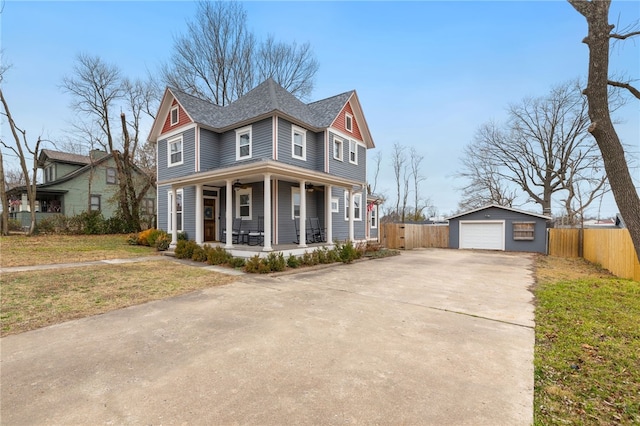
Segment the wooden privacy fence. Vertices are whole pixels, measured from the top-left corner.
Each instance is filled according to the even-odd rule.
[[[580,251],[584,259],[601,266],[619,277],[640,281],[640,263],[635,252],[628,229],[549,229],[549,255],[564,257],[580,257]],[[582,231],[582,238],[579,236]]]
[[[388,248],[397,249],[432,248],[447,248],[449,245],[449,227],[445,225],[409,224],[388,223],[381,225],[382,229],[381,240],[383,246]]]

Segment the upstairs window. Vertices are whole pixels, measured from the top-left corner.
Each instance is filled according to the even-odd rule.
[[[334,137],[333,142],[333,158],[340,161],[343,161],[343,142],[340,138]]]
[[[55,166],[53,163],[45,168],[45,181],[47,182],[51,182],[55,180]]]
[[[181,164],[183,163],[183,145],[182,136],[175,138],[168,141],[168,156],[169,154],[168,163],[169,167]]]
[[[117,172],[116,168],[115,168],[110,167],[106,169],[106,183],[109,184],[117,184]]]
[[[513,240],[534,240],[535,228],[535,222],[513,222]]]
[[[353,130],[353,118],[351,114],[347,113],[345,113],[345,129],[350,132],[354,131]]]
[[[170,125],[172,126],[178,124],[179,120],[179,110],[177,105],[173,107],[172,106],[170,113]]]
[[[292,157],[295,158],[306,161],[306,130],[292,125]]]
[[[251,126],[236,130],[236,160],[246,159],[251,158],[252,154],[252,139]]]
[[[351,140],[349,142],[349,162],[353,164],[357,164],[358,163],[357,158],[357,144],[355,141]]]
[[[141,201],[140,210],[142,215],[153,215],[155,212],[155,199],[146,198]]]
[[[236,192],[236,218],[240,218],[244,220],[252,220],[252,188],[247,188],[245,189],[238,189]]]

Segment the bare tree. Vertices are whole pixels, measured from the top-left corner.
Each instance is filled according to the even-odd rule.
[[[7,187],[6,186],[4,168],[2,151],[0,149],[0,201],[2,205],[1,228],[0,233],[4,236],[8,235],[8,227],[9,213],[8,198],[6,192]]]
[[[609,24],[609,14],[610,0],[589,1],[585,0],[567,0],[587,20],[588,34],[583,41],[589,47],[589,61],[587,86],[584,92],[588,101],[588,113],[591,123],[588,128],[589,133],[594,137],[602,155],[607,176],[617,205],[630,233],[638,258],[640,258],[640,199],[634,185],[625,156],[625,152],[613,124],[610,112],[610,103],[608,87],[612,86],[625,89],[636,98],[640,100],[640,91],[628,82],[614,81],[609,77],[609,52],[611,40],[623,40],[640,35],[640,31],[625,30],[621,33],[612,32],[616,26]]]
[[[488,122],[479,129],[472,144],[465,150],[465,155],[478,158],[463,160],[463,170],[458,175],[472,177],[471,182],[478,184],[478,190],[483,191],[494,203],[509,204],[514,202],[512,189],[516,188],[524,193],[529,200],[539,204],[543,214],[551,214],[552,200],[563,192],[569,190],[569,185],[580,185],[584,194],[584,176],[589,176],[592,183],[596,170],[602,170],[595,145],[587,134],[588,121],[586,100],[581,94],[578,82],[574,81],[557,86],[545,97],[524,99],[521,103],[512,105],[508,109],[508,122],[503,126]],[[605,184],[593,186],[593,199],[599,197],[606,189]],[[602,173],[596,180],[604,182],[605,178]]]
[[[62,86],[64,90],[73,95],[73,108],[87,117],[89,122],[76,126],[76,130],[82,132],[91,145],[97,144],[113,155],[118,177],[118,188],[117,197],[120,213],[128,226],[134,230],[140,230],[140,204],[147,191],[153,184],[153,175],[140,181],[135,164],[135,159],[141,150],[140,136],[142,115],[152,109],[150,105],[155,93],[151,85],[140,81],[131,81],[122,77],[119,69],[115,66],[106,63],[96,56],[80,54],[77,58],[73,74],[64,78]],[[129,122],[124,111],[120,115],[120,123],[122,138],[117,137],[118,127],[114,112],[118,107],[124,108],[131,113]]]
[[[420,186],[427,178],[420,174],[421,164],[424,159],[424,156],[418,153],[416,149],[413,146],[410,151],[410,165],[413,184],[414,200],[414,204],[413,221],[419,221],[424,217],[423,212],[425,208],[427,208],[429,203],[421,197],[420,190]]]
[[[370,188],[370,193],[377,194],[377,185],[379,177],[380,170],[382,162],[382,151],[377,151],[373,158],[373,167],[371,168],[374,172],[373,180],[373,184]]]
[[[318,64],[308,43],[299,46],[295,43],[290,45],[276,42],[271,35],[262,45],[258,43],[254,34],[248,30],[246,12],[240,2],[215,1],[215,2],[199,1],[195,21],[189,22],[186,35],[175,38],[173,52],[169,61],[161,67],[162,80],[169,85],[222,106],[226,105],[237,99],[255,86],[256,80],[271,77],[278,83],[293,94],[303,98],[312,92],[313,79],[318,69]]]
[[[405,168],[406,158],[405,147],[400,144],[401,143],[396,142],[393,146],[392,156],[391,158],[395,181],[396,187],[396,203],[395,214],[400,214],[400,204],[402,196],[402,174]]]
[[[30,221],[29,234],[34,234],[36,223],[36,210],[35,206],[36,200],[37,181],[36,181],[38,166],[38,157],[42,140],[39,136],[33,146],[29,144],[27,140],[26,131],[19,128],[16,124],[11,113],[7,102],[1,88],[0,90],[0,100],[4,110],[3,114],[7,119],[11,132],[15,146],[0,138],[0,143],[7,149],[13,151],[20,160],[20,166],[25,180],[27,195],[30,211]],[[32,169],[32,176],[29,175],[29,171],[27,154],[31,155],[33,160]],[[5,198],[2,203],[6,203]]]

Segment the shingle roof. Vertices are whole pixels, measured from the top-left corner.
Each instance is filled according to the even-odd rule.
[[[324,128],[330,126],[353,92],[348,92],[319,101],[308,104],[302,102],[270,78],[237,100],[225,107],[221,107],[173,88],[169,89],[194,121],[215,129],[222,129],[277,111],[316,128]]]
[[[52,160],[62,162],[82,165],[86,165],[91,163],[89,156],[70,153],[55,151],[47,149],[44,149],[40,152],[47,157]]]

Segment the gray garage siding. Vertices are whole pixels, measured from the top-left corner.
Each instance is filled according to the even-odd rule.
[[[505,220],[505,250],[510,251],[546,253],[546,220],[542,218],[514,211],[502,209],[497,207],[492,207],[472,212],[449,220],[449,248],[459,248],[460,226],[460,221],[488,221]],[[513,222],[535,222],[534,240],[514,240],[513,233]]]

